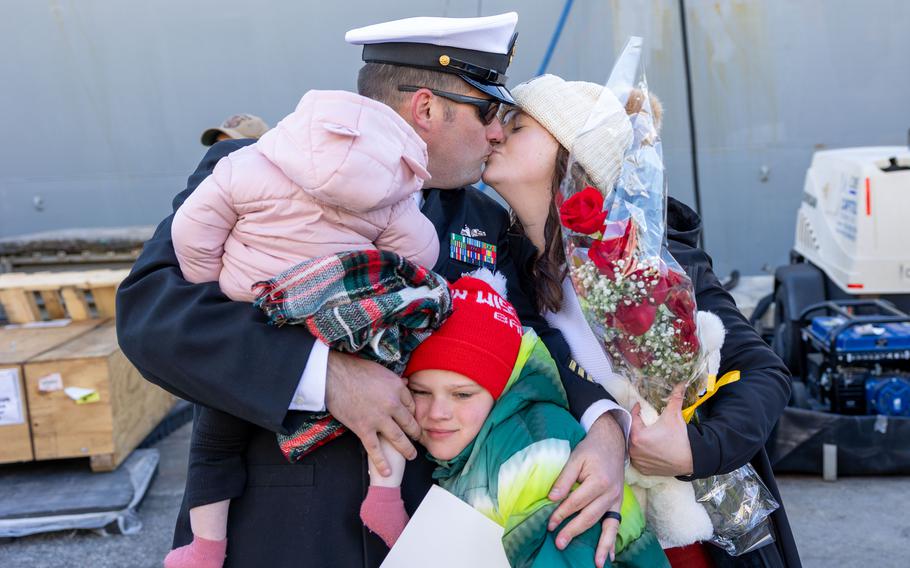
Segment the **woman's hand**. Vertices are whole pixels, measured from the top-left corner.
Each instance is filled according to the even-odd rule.
[[[572,539],[598,523],[607,511],[619,512],[622,506],[625,458],[625,439],[622,429],[610,413],[605,413],[594,422],[585,438],[577,445],[553,486],[548,497],[553,501],[564,500],[551,515],[548,528],[552,531],[567,518],[577,512],[576,516],[564,526],[555,539],[557,548],[563,551]],[[595,555],[595,563],[598,568],[604,566],[607,558],[614,559],[615,541],[619,523],[613,519],[602,520],[603,528]],[[570,490],[576,482],[580,484],[575,490]]]
[[[636,404],[632,411],[632,420],[630,436],[630,456],[631,464],[644,475],[669,476],[691,475],[693,471],[693,460],[686,423],[682,416],[682,408],[685,385],[679,384],[672,392],[667,405],[655,423],[649,426],[645,425],[641,417],[640,405]]]

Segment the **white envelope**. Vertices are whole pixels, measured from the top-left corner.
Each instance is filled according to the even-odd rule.
[[[436,568],[463,568],[467,566],[479,568],[510,568],[502,544],[503,528],[498,525],[447,491],[433,485],[380,568],[412,568],[420,566],[432,566]]]

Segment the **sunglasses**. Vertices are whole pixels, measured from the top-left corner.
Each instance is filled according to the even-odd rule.
[[[477,110],[481,121],[485,126],[490,124],[496,119],[502,103],[494,99],[485,99],[423,87],[404,85],[399,85],[397,91],[404,92],[415,92],[423,88],[425,88],[435,95],[460,104],[468,104],[474,106]]]

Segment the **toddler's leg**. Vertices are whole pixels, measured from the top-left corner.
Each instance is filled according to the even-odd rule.
[[[404,508],[400,487],[406,463],[406,459],[390,444],[380,436],[380,442],[383,453],[391,468],[392,474],[386,478],[373,468],[371,462],[369,466],[370,484],[367,495],[361,506],[360,516],[366,527],[381,537],[390,549],[395,543],[407,524],[409,518]]]
[[[186,490],[190,511],[190,522],[194,538],[190,544],[171,551],[164,560],[165,568],[186,568],[190,567],[219,568],[224,564],[227,543],[226,536],[230,499],[242,495],[246,479],[243,454],[250,437],[250,425],[239,418],[208,408],[197,406],[195,413]]]
[[[229,505],[229,499],[218,502],[200,506],[189,509],[190,520],[194,538],[191,544],[170,551],[164,561],[164,568],[222,568],[225,559],[227,542],[226,536]]]
[[[208,540],[218,541],[225,540],[227,536],[227,525],[230,500],[224,500],[219,502],[199,506],[192,508],[189,512],[191,526],[194,536],[201,537]]]

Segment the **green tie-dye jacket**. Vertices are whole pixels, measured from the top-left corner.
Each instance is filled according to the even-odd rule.
[[[446,462],[435,460],[438,465],[433,475],[441,486],[468,503],[504,528],[503,545],[512,567],[591,567],[600,533],[600,523],[575,538],[565,550],[559,551],[554,544],[557,531],[547,532],[547,520],[556,507],[546,496],[568,459],[571,451],[584,438],[584,430],[569,412],[567,400],[556,365],[543,343],[531,329],[523,337],[518,360],[504,392],[494,406],[474,441],[457,456]],[[623,519],[617,539],[617,557],[613,565],[658,568],[669,565],[655,537],[646,528],[643,514],[630,490],[626,486],[622,511]]]

